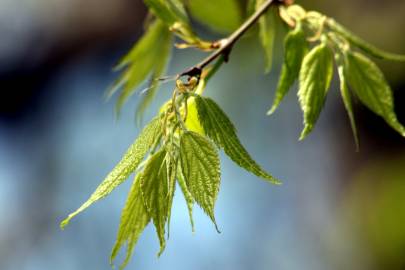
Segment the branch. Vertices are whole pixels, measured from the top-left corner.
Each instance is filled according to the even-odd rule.
[[[233,33],[229,37],[219,41],[221,47],[215,51],[201,62],[198,64],[184,71],[178,75],[178,77],[189,76],[197,76],[201,75],[203,69],[219,57],[222,56],[224,57],[225,61],[227,61],[233,46],[257,21],[268,9],[273,3],[278,2],[285,2],[281,0],[266,0],[262,5],[252,16]]]

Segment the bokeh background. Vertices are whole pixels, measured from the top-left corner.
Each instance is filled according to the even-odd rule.
[[[237,167],[224,156],[222,184],[216,210],[217,220],[223,233],[217,234],[209,220],[199,208],[195,208],[196,233],[192,235],[184,201],[180,193],[175,196],[170,239],[165,253],[157,260],[158,245],[153,228],[149,226],[141,238],[128,269],[275,269],[279,270],[370,269],[405,269],[405,141],[381,120],[357,103],[355,109],[360,136],[360,152],[356,153],[350,127],[335,80],[317,127],[307,140],[298,142],[302,119],[294,88],[273,117],[265,116],[273,96],[282,59],[278,56],[273,74],[263,75],[263,57],[256,38],[250,37],[237,44],[230,61],[209,84],[207,94],[217,100],[235,123],[242,141],[260,163],[285,183],[279,187],[272,186]],[[65,231],[59,230],[59,222],[84,201],[114,165],[139,132],[134,116],[135,106],[140,97],[135,95],[124,109],[120,119],[114,117],[114,100],[104,102],[103,93],[117,75],[111,72],[111,68],[141,34],[146,10],[140,0],[0,0],[0,269],[10,270],[65,269],[111,269],[108,260],[130,183],[126,182],[111,195],[75,219]],[[343,0],[302,0],[297,3],[332,16],[372,43],[391,51],[405,53],[405,2],[401,0]],[[396,109],[401,122],[405,123],[405,64],[378,61],[395,91]],[[191,50],[181,51],[176,50],[167,74],[175,74],[204,56]],[[170,94],[173,84],[165,84],[145,119],[150,119],[159,106]],[[204,35],[209,36],[209,31],[199,28]]]

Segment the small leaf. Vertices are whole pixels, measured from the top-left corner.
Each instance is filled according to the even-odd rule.
[[[335,54],[335,57],[338,68],[338,72],[340,80],[340,89],[342,98],[347,112],[349,117],[354,138],[357,151],[359,150],[359,141],[358,136],[355,119],[353,111],[353,108],[351,94],[349,91],[347,84],[346,77],[345,73],[344,60],[339,54]]]
[[[113,191],[116,187],[125,181],[137,168],[148,152],[150,148],[161,135],[161,127],[159,118],[155,118],[147,125],[136,140],[127,151],[122,159],[97,188],[87,201],[74,212],[69,215],[61,224],[62,229],[69,223],[71,219],[97,201],[103,198]]]
[[[185,199],[187,206],[189,214],[190,224],[191,224],[192,232],[196,232],[195,231],[193,216],[193,211],[194,199],[191,193],[190,192],[183,175],[181,171],[181,167],[179,167],[177,174],[177,179]]]
[[[191,0],[185,2],[192,16],[201,23],[209,27],[215,31],[222,33],[227,33],[235,30],[242,22],[242,13],[241,6],[238,0],[218,0],[214,1],[198,0]]]
[[[204,135],[204,130],[199,120],[198,115],[195,99],[194,97],[189,97],[187,103],[187,118],[185,122],[185,124],[188,130],[193,131],[202,135]]]
[[[349,41],[354,45],[374,57],[394,61],[401,61],[401,62],[405,61],[405,55],[403,55],[387,52],[376,47],[374,45],[370,44],[354,34],[349,30],[344,27],[332,19],[328,19],[327,22],[331,29]]]
[[[178,163],[178,157],[177,153],[171,153],[171,155],[170,156],[169,153],[166,156],[166,160],[168,188],[167,204],[168,206],[167,211],[167,234],[169,239],[170,233],[170,229],[171,213],[174,196],[175,192]]]
[[[405,129],[397,119],[394,109],[394,101],[392,91],[383,74],[376,64],[366,57],[361,54],[356,52],[346,51],[345,54],[345,72],[349,85],[362,103],[368,107],[371,111],[384,118],[386,122],[403,136],[405,136]]]
[[[147,163],[140,179],[142,194],[146,208],[154,223],[160,244],[160,250],[157,256],[160,256],[164,250],[166,242],[165,237],[165,225],[168,219],[168,210],[170,206],[168,205],[169,199],[169,187],[167,171],[167,166],[165,158],[166,156],[166,151],[162,148],[150,158]]]
[[[183,5],[179,0],[144,0],[145,4],[149,7],[156,17],[160,18],[163,21],[170,26],[176,23],[181,23],[184,25],[188,25],[188,18]]]
[[[188,131],[181,135],[180,144],[180,159],[182,171],[185,181],[190,192],[196,201],[208,215],[214,223],[218,231],[218,228],[215,220],[214,211],[215,201],[216,201],[220,185],[220,162],[218,152],[212,142],[195,132]]]
[[[224,149],[225,153],[239,166],[256,175],[274,184],[280,184],[280,182],[260,167],[252,158],[240,142],[236,134],[236,130],[234,126],[226,115],[222,110],[212,99],[199,96],[196,96],[196,101],[199,119],[204,129],[205,133],[210,138],[220,147]]]
[[[302,62],[303,58],[304,58],[308,51],[308,45],[305,34],[302,28],[300,23],[298,23],[296,28],[288,33],[285,39],[284,44],[284,62],[281,73],[276,92],[274,101],[271,109],[268,113],[269,115],[275,112],[281,102],[295,81],[298,77]]]
[[[298,95],[301,107],[304,114],[304,129],[301,134],[300,140],[303,140],[312,130],[319,116],[325,101],[327,92],[329,88],[333,75],[333,54],[327,46],[326,44],[322,43],[311,50],[304,58],[299,76],[299,90]]]
[[[265,72],[268,73],[271,71],[273,63],[273,58],[275,39],[277,30],[278,16],[278,6],[271,5],[267,13],[260,17],[259,22],[259,34],[261,43],[263,48],[265,52],[265,56],[266,61]],[[266,0],[256,0],[256,9],[259,9],[263,4]]]
[[[130,191],[124,208],[122,212],[117,238],[114,247],[112,251],[110,262],[112,264],[122,246],[127,242],[127,248],[126,255],[125,259],[123,263],[120,267],[120,269],[124,269],[130,260],[135,246],[138,240],[140,235],[143,231],[150,221],[150,217],[145,207],[142,196],[141,192],[140,183],[141,174],[137,174],[134,180]]]

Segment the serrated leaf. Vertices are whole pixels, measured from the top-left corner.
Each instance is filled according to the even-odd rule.
[[[271,71],[273,63],[273,59],[275,39],[277,30],[278,16],[278,6],[271,5],[269,9],[264,15],[260,17],[259,22],[259,33],[261,44],[264,50],[266,63],[265,66],[265,72],[268,73]],[[266,0],[256,0],[256,9],[259,9],[263,4]]]
[[[392,53],[382,50],[367,42],[361,38],[357,36],[349,30],[338,23],[332,19],[328,19],[328,24],[331,28],[334,31],[342,36],[355,46],[361,49],[372,56],[383,59],[402,62],[405,61],[405,55],[398,54]]]
[[[166,155],[166,161],[167,167],[166,165],[167,175],[168,187],[167,206],[168,204],[167,212],[168,210],[167,217],[167,234],[169,239],[170,233],[170,229],[171,213],[174,196],[175,192],[178,163],[178,154],[173,151],[170,151],[173,153]]]
[[[105,179],[97,188],[87,201],[83,204],[74,212],[69,215],[61,224],[62,229],[69,223],[71,219],[97,201],[103,198],[113,191],[118,186],[122,183],[135,171],[150,149],[150,148],[161,135],[161,127],[159,118],[155,118],[145,127],[139,136],[127,151],[120,162],[116,166],[107,176]]]
[[[218,0],[214,1],[198,0],[188,0],[186,4],[192,16],[201,23],[209,27],[213,30],[222,33],[227,33],[235,30],[242,22],[242,13],[241,6],[238,0]]]
[[[359,150],[359,143],[356,125],[353,109],[351,94],[348,89],[346,77],[344,64],[344,60],[339,54],[335,54],[335,57],[337,65],[338,73],[340,81],[340,89],[343,102],[349,117],[354,138],[357,151]]]
[[[195,229],[193,217],[193,211],[194,199],[191,193],[190,192],[188,187],[181,170],[181,169],[180,165],[178,168],[177,177],[178,182],[181,189],[187,205],[192,232],[195,232]]]
[[[149,7],[156,17],[160,18],[163,21],[170,26],[171,26],[177,22],[187,26],[188,22],[188,18],[183,5],[179,0],[144,0],[145,4]]]
[[[308,51],[308,45],[305,34],[301,26],[301,24],[297,24],[296,28],[288,33],[284,41],[284,62],[281,73],[276,92],[274,101],[272,107],[268,113],[269,115],[275,112],[281,102],[298,77],[301,68],[302,62],[304,58]]]
[[[160,244],[160,249],[158,256],[164,251],[166,242],[165,237],[165,226],[168,219],[168,210],[170,206],[168,204],[169,200],[169,182],[167,173],[166,154],[166,150],[161,149],[150,158],[147,163],[140,179],[142,194],[146,208],[153,221]]]
[[[154,68],[151,80],[150,86],[145,93],[137,107],[136,116],[138,124],[141,122],[144,113],[151,103],[155,97],[159,89],[160,84],[159,80],[164,74],[166,70],[167,62],[168,64],[170,58],[172,45],[173,37],[168,31],[164,31],[161,38],[161,42],[159,50],[153,51],[156,55],[156,59],[159,59]]]
[[[260,167],[252,158],[240,142],[236,134],[236,130],[233,124],[222,110],[212,99],[199,96],[196,96],[196,101],[199,119],[204,129],[205,133],[210,138],[218,145],[216,146],[223,148],[225,153],[239,166],[256,175],[274,184],[280,184],[280,182]]]
[[[304,129],[301,134],[300,140],[303,140],[312,130],[319,116],[324,104],[326,97],[333,75],[333,54],[327,46],[326,44],[322,43],[311,50],[305,57],[303,61],[299,76],[299,88],[298,95],[301,108],[304,114]]]
[[[218,231],[218,228],[215,220],[214,209],[215,203],[219,191],[220,183],[220,162],[218,152],[214,144],[203,136],[191,131],[182,133],[180,140],[180,158],[182,173],[188,188],[195,200],[209,216],[214,223]]]
[[[401,123],[397,119],[394,109],[394,101],[392,91],[383,74],[376,64],[362,54],[356,52],[346,51],[345,54],[345,72],[349,85],[362,103],[379,116],[383,117],[388,124],[403,136],[405,136],[405,129]]]
[[[140,235],[148,224],[151,219],[145,207],[142,196],[141,191],[140,184],[140,180],[141,174],[137,174],[134,180],[130,191],[124,208],[122,212],[121,219],[118,232],[116,241],[112,251],[111,256],[110,262],[112,264],[122,246],[126,243],[127,245],[125,261],[121,264],[120,269],[124,269],[130,260],[133,253],[134,248],[138,240]]]

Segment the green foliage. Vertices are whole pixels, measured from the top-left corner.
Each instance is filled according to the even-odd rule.
[[[378,66],[357,50],[386,60],[405,61],[405,56],[385,52],[365,42],[331,19],[320,13],[306,10],[297,5],[290,5],[290,1],[273,3],[269,0],[249,0],[243,5],[238,0],[201,1],[197,0],[144,0],[152,15],[152,21],[144,34],[131,50],[118,64],[117,69],[123,70],[121,76],[109,92],[110,96],[121,89],[117,104],[118,110],[146,79],[151,78],[151,83],[137,110],[139,118],[157,94],[159,79],[163,76],[169,59],[174,35],[185,43],[177,44],[178,48],[195,47],[203,51],[215,50],[206,59],[176,76],[176,85],[171,99],[162,106],[157,116],[144,129],[116,166],[86,202],[61,223],[62,229],[75,216],[97,201],[105,197],[132,174],[136,175],[123,210],[115,244],[111,256],[111,264],[123,246],[127,247],[122,269],[127,265],[141,233],[151,220],[155,227],[160,245],[159,255],[163,252],[168,238],[171,212],[176,183],[178,183],[186,201],[192,228],[194,232],[193,209],[194,201],[200,206],[213,222],[217,230],[214,209],[220,186],[220,161],[217,148],[222,149],[237,165],[273,184],[281,183],[255,162],[241,143],[232,122],[214,100],[202,96],[207,83],[227,60],[235,43],[258,21],[260,38],[266,61],[266,72],[271,69],[277,20],[291,28],[284,40],[284,61],[273,104],[269,114],[275,111],[295,81],[299,79],[298,97],[304,116],[304,129],[301,135],[302,140],[312,131],[322,110],[333,75],[333,65],[335,60],[340,81],[340,92],[349,117],[357,146],[358,142],[352,102],[353,95],[371,110],[385,119],[388,124],[405,137],[405,129],[398,121],[394,111],[394,103],[392,91]],[[216,31],[221,33],[236,30],[227,38],[211,42],[201,40],[192,29],[189,17],[183,4],[194,18]],[[246,22],[242,24],[243,14],[253,14]],[[242,5],[248,10],[242,10]]]
[[[324,104],[328,88],[329,88],[333,75],[333,57],[332,53],[326,44],[322,43],[311,50],[304,58],[299,76],[299,83],[300,83],[298,95],[301,107],[304,113],[304,129],[301,135],[300,140],[304,139],[312,130],[318,118]]]

